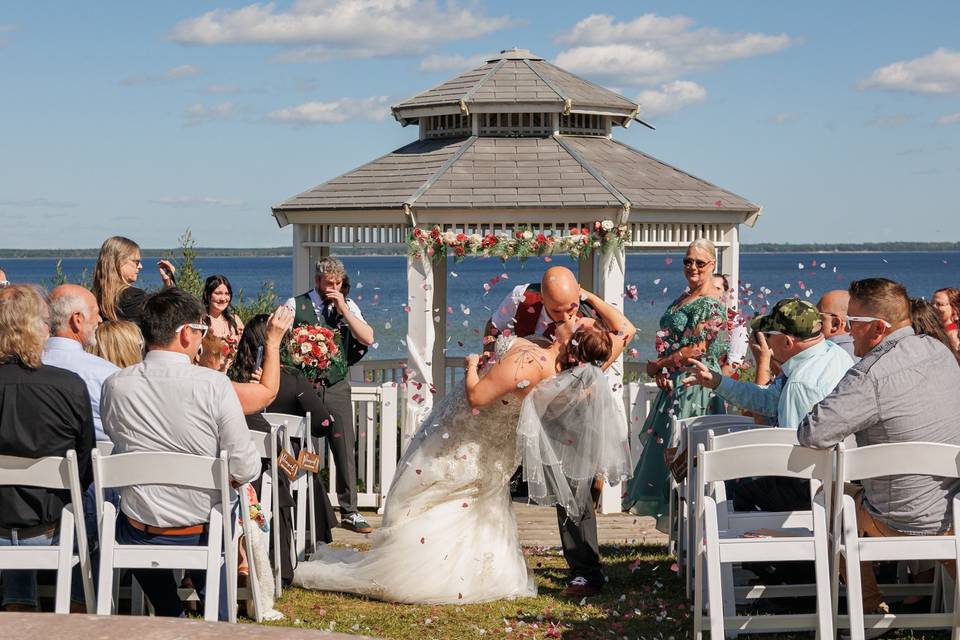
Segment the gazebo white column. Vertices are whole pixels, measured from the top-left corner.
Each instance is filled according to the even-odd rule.
[[[431,388],[435,381],[433,365],[435,347],[434,302],[434,273],[433,264],[430,257],[425,255],[418,258],[408,256],[407,281],[408,298],[407,303],[409,308],[406,339],[408,356],[407,361],[406,403],[402,451],[432,407],[433,395]]]
[[[625,251],[622,247],[616,251],[596,252],[594,259],[594,279],[595,293],[606,302],[619,310],[623,311],[623,296],[625,281]],[[605,483],[601,498],[601,513],[617,513],[621,511],[621,496],[622,486],[613,487]],[[607,379],[612,389],[619,395],[623,395],[623,354],[607,369]],[[624,436],[629,438],[629,428]],[[623,406],[624,414],[626,419],[626,407]]]

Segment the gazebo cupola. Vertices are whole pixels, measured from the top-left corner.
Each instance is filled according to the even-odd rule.
[[[606,219],[627,226],[623,247],[580,259],[580,282],[614,304],[621,305],[624,285],[624,250],[664,251],[677,249],[700,237],[714,241],[720,253],[718,267],[736,279],[738,275],[738,225],[754,223],[761,208],[745,199],[614,140],[611,133],[614,127],[627,127],[640,116],[640,105],[611,91],[569,73],[527,51],[511,48],[476,68],[395,105],[391,113],[403,125],[419,125],[418,140],[274,206],[273,214],[280,225],[294,224],[294,283],[298,292],[310,287],[312,261],[340,247],[394,247],[403,252],[414,226],[468,234],[511,234],[520,228],[558,238]],[[446,308],[446,263],[423,255],[408,258],[408,366],[416,383],[441,394],[461,368],[461,359],[445,357],[445,314],[433,310]],[[405,431],[413,429],[431,405],[430,393],[408,394]]]

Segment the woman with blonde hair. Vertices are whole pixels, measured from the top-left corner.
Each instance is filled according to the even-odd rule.
[[[683,269],[688,287],[668,308],[661,318],[656,340],[658,358],[647,363],[647,374],[654,378],[660,390],[640,433],[643,449],[624,499],[624,507],[634,514],[656,516],[658,529],[666,532],[668,525],[668,497],[669,485],[664,450],[671,446],[673,420],[700,415],[725,413],[724,401],[707,388],[684,386],[681,381],[686,374],[686,363],[689,358],[696,358],[713,370],[720,370],[720,360],[728,353],[729,346],[725,336],[727,313],[713,277],[716,266],[716,248],[710,240],[698,239],[690,243],[683,261]]]
[[[97,299],[101,315],[106,320],[131,320],[139,325],[146,297],[146,291],[134,286],[143,267],[140,248],[136,242],[121,236],[112,236],[103,243],[94,269],[92,291]],[[157,264],[160,276],[165,287],[174,286],[175,266],[167,260],[159,260]]]
[[[64,456],[70,450],[75,450],[81,488],[89,486],[93,479],[90,457],[95,441],[95,432],[91,401],[84,381],[75,373],[56,367],[42,364],[41,355],[49,333],[47,303],[36,288],[26,285],[11,285],[0,289],[0,411],[3,418],[3,437],[0,441],[0,455],[33,458]],[[55,545],[62,508],[70,501],[69,493],[48,488],[0,487],[0,547]],[[3,570],[2,607],[8,611],[34,611],[37,607],[36,570]]]
[[[121,369],[142,362],[144,345],[142,333],[138,325],[132,322],[124,320],[115,320],[101,323],[96,330],[96,345],[92,348],[91,353],[111,362]]]

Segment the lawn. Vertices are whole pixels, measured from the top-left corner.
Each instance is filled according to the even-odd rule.
[[[609,582],[602,596],[583,601],[570,601],[559,596],[566,579],[566,565],[559,548],[530,548],[526,550],[529,566],[534,568],[540,593],[538,597],[471,605],[422,606],[389,604],[354,596],[313,592],[295,588],[287,589],[276,607],[286,615],[286,620],[273,624],[326,630],[384,638],[421,640],[483,638],[533,639],[556,638],[571,640],[600,638],[678,640],[692,637],[692,620],[681,582],[675,572],[675,563],[662,546],[603,546],[602,553]],[[914,633],[900,630],[883,638],[929,640],[949,637],[946,633]],[[791,638],[811,638],[812,634],[780,634],[753,637],[786,639]]]

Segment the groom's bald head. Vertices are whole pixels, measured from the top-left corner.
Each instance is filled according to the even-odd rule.
[[[572,271],[564,267],[556,266],[548,269],[543,276],[541,283],[541,293],[545,309],[552,320],[556,322],[563,322],[575,316],[579,307],[580,287]]]

